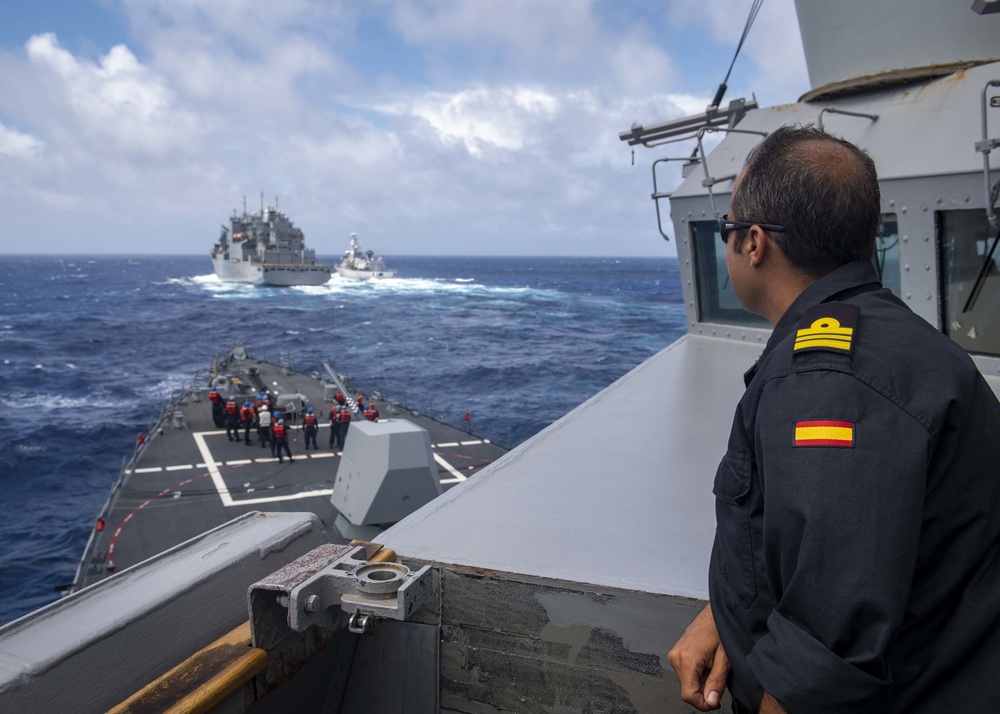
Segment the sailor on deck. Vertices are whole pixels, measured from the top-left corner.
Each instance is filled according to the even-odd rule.
[[[277,422],[274,426],[274,445],[275,455],[277,456],[279,463],[283,463],[282,456],[282,449],[287,454],[290,462],[294,461],[293,460],[288,444],[287,437],[287,432],[284,420],[282,419]]]
[[[258,438],[261,449],[267,444],[272,444],[272,452],[273,450],[273,443],[271,437],[271,415],[266,403],[261,405],[258,415]]]
[[[346,438],[350,424],[351,418],[351,410],[345,405],[338,410],[338,437],[341,450],[346,446]]]
[[[239,432],[239,409],[234,397],[231,396],[226,403],[226,430],[227,436],[230,441],[236,440],[240,441]]]
[[[331,450],[335,450],[339,441],[339,433],[338,410],[337,406],[335,405],[330,408],[329,415],[328,414],[330,431],[329,438],[329,447]]]
[[[223,428],[225,425],[225,418],[226,414],[225,405],[223,401],[222,396],[218,391],[218,388],[213,386],[210,391],[209,395],[209,399],[211,403],[213,422],[216,428]]]
[[[241,423],[244,429],[244,439],[245,445],[251,445],[250,438],[250,433],[253,426],[255,415],[253,408],[250,402],[246,401],[240,411],[240,417]]]
[[[318,430],[317,419],[312,408],[308,408],[304,417],[305,450],[308,450],[311,441],[314,449],[318,449],[316,441],[316,435]]]

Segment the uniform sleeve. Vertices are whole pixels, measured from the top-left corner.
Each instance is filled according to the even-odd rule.
[[[925,428],[880,391],[843,372],[817,370],[775,378],[764,388],[758,408],[755,438],[759,475],[764,501],[763,550],[765,580],[776,605],[767,622],[767,632],[755,644],[747,662],[761,685],[789,711],[798,714],[849,711],[858,714],[887,711],[893,673],[887,670],[886,650],[902,622],[916,561],[930,441]]]

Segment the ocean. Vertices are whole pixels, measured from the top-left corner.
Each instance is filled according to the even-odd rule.
[[[363,391],[381,390],[384,396],[461,427],[468,412],[474,433],[514,448],[685,333],[685,317],[676,258],[389,257],[386,264],[400,272],[397,280],[355,284],[336,277],[319,287],[259,288],[218,281],[207,256],[0,256],[0,587],[0,625],[58,599],[60,587],[70,584],[97,514],[139,434],[147,432],[166,398],[195,377],[205,381],[212,359],[240,343],[254,356],[287,360],[300,372],[320,371],[326,361]]]

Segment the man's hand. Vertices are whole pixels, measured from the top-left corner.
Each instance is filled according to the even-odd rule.
[[[668,654],[668,659],[679,680],[682,699],[702,712],[719,708],[730,669],[729,660],[722,646],[709,604],[700,612]]]

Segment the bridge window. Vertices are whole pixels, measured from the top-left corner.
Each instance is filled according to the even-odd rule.
[[[721,242],[717,221],[696,221],[691,223],[691,228],[695,251],[699,298],[700,320],[708,322],[766,327],[770,325],[765,319],[747,312],[741,308],[729,281],[725,260],[726,245]],[[882,214],[879,235],[876,245],[875,262],[884,285],[897,295],[901,295],[898,224],[896,214]]]
[[[875,263],[884,286],[896,295],[902,296],[899,254],[898,222],[896,214],[889,213],[881,215],[880,230],[876,242]]]
[[[991,252],[997,237],[996,230],[991,233],[985,211],[980,209],[945,211],[936,213],[938,234],[940,238],[941,252],[942,307],[944,332],[971,353],[1000,355],[1000,275],[996,262],[1000,255]]]
[[[721,241],[717,221],[698,221],[690,223],[694,250],[700,321],[760,327],[767,327],[771,325],[763,318],[752,314],[742,309],[729,281],[725,258],[726,245]]]

